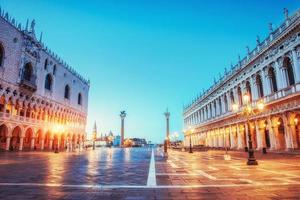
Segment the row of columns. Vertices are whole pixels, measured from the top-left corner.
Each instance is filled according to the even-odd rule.
[[[292,117],[292,122],[285,113],[275,119],[270,118],[253,121],[252,120],[249,124],[245,123],[241,123],[208,131],[185,136],[184,145],[188,147],[190,138],[191,137],[192,145],[204,145],[208,147],[216,147],[236,149],[243,149],[248,146],[248,134],[251,133],[253,145],[258,150],[264,148],[268,148],[271,150],[283,150],[296,149],[300,148],[300,117]]]
[[[250,84],[250,88],[251,92],[252,100],[257,100],[261,98],[261,96],[266,96],[271,94],[279,90],[289,87],[291,84],[291,78],[295,79],[295,83],[300,83],[300,60],[297,55],[297,51],[295,47],[291,52],[289,52],[290,57],[281,57],[275,60],[275,62],[267,67],[263,68],[263,69],[244,81],[215,99],[193,113],[188,116],[184,119],[184,123],[185,127],[197,124],[226,113],[231,110],[232,103],[237,103],[241,107],[241,96],[238,91],[240,89],[242,94],[249,92],[247,86],[247,82],[251,83]],[[258,74],[260,78],[262,86],[262,91],[260,91],[260,87],[258,81]],[[273,78],[269,72],[271,68],[274,72],[274,76]],[[291,74],[288,73],[288,68],[291,67],[293,73]],[[273,88],[275,84],[277,88]]]

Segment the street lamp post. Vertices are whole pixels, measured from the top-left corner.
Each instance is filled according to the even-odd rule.
[[[258,163],[254,155],[254,152],[252,140],[252,135],[250,129],[249,122],[250,124],[250,117],[255,114],[255,109],[261,111],[264,109],[264,103],[261,101],[257,103],[257,108],[253,107],[250,101],[250,97],[249,94],[245,94],[243,97],[243,101],[245,104],[243,108],[242,106],[242,114],[244,114],[246,116],[247,120],[247,126],[246,126],[248,134],[248,147],[249,145],[248,154],[248,158],[247,165],[258,165]],[[233,104],[232,109],[237,112],[239,109],[238,105],[237,104]]]
[[[191,138],[191,134],[190,134],[189,147],[189,153],[193,153],[192,146]]]

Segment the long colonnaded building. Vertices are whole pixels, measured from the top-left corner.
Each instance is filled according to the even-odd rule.
[[[25,29],[0,8],[0,150],[29,150],[34,149],[41,150],[64,149],[68,148],[70,150],[80,147],[85,139],[85,129],[86,123],[88,102],[89,82],[82,77],[50,50],[42,43],[42,34],[38,41],[35,32],[35,23],[34,19],[29,25],[28,20]]]
[[[261,41],[257,37],[257,46],[251,51],[247,47],[247,55],[234,66],[229,71],[225,70],[225,74],[210,88],[184,108],[183,115],[184,121],[185,137],[184,142],[185,146],[194,145],[203,145],[208,147],[221,148],[227,147],[233,149],[245,149],[248,145],[248,134],[250,133],[251,138],[254,148],[258,150],[265,148],[274,151],[280,151],[300,149],[300,13],[299,9],[293,16],[288,16],[288,11],[284,9],[285,18],[283,23],[274,30],[271,23],[269,27],[270,31],[268,36],[265,40]],[[250,99],[251,108],[255,109],[259,103],[263,102],[265,106],[263,110],[250,116],[244,114],[243,109],[246,103],[243,98],[246,93]],[[238,110],[231,109],[234,104]]]

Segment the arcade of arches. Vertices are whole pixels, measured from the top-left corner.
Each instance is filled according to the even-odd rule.
[[[248,146],[248,134],[250,130],[252,139],[253,147],[258,150],[265,148],[272,150],[283,150],[300,149],[300,111],[298,112],[292,112],[284,113],[265,118],[260,118],[256,120],[250,120],[248,125],[247,122],[243,123],[234,124],[219,128],[210,130],[206,132],[197,133],[191,134],[191,139],[192,145],[204,145],[209,147],[222,148],[240,149],[241,150]],[[188,143],[186,136],[186,143]]]
[[[29,127],[25,128],[19,125],[13,127],[7,123],[2,123],[0,126],[0,149],[3,150],[45,150],[64,149],[73,150],[82,146],[85,139],[83,134],[75,134],[63,132],[60,132]]]

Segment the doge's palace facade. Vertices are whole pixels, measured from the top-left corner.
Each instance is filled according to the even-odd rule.
[[[231,67],[229,71],[225,70],[225,75],[215,82],[215,84],[189,105],[184,108],[183,116],[184,120],[185,138],[184,142],[185,146],[189,145],[191,140],[192,145],[203,145],[209,147],[227,147],[233,149],[244,149],[248,144],[248,134],[250,133],[252,140],[255,149],[259,150],[265,148],[272,150],[291,150],[300,148],[300,11],[289,17],[288,12],[285,8],[285,21],[274,31],[271,23],[269,27],[270,32],[268,36],[265,40],[261,41],[257,37],[257,46],[251,51],[247,47],[247,56],[239,61],[236,65]],[[245,103],[242,98],[244,94],[249,94],[252,106],[254,107],[260,102],[264,101],[265,107],[263,111],[253,115],[249,118],[242,114],[241,110],[235,112],[231,109],[233,104],[242,107]]]
[[[30,150],[35,149],[40,150],[67,149],[71,150],[81,146],[84,141],[88,102],[89,82],[82,77],[77,73],[42,43],[42,34],[38,40],[35,33],[35,21],[26,24],[25,29],[0,8],[0,116],[0,150]]]

